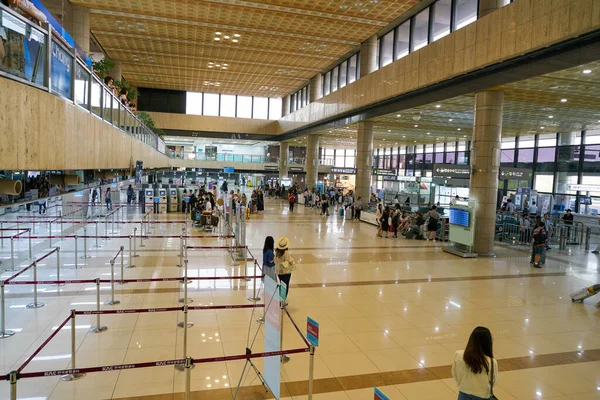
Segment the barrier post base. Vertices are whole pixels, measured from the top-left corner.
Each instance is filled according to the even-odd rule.
[[[121,300],[109,300],[104,303],[106,305],[114,305],[122,303],[119,301]]]
[[[47,305],[43,302],[33,302],[31,303],[26,305],[26,308],[30,309],[34,309],[41,308]]]
[[[188,297],[186,305],[187,304],[192,303],[193,301],[193,299]],[[185,299],[183,298],[179,298],[178,301],[180,303],[184,303],[185,301]]]
[[[78,380],[86,376],[86,374],[84,373],[74,373],[76,374],[72,374],[62,375],[60,378],[61,381],[73,381]]]
[[[266,323],[265,322],[265,318],[264,317],[260,317],[256,319],[257,323],[262,324]]]
[[[184,323],[182,322],[180,322],[176,325],[180,328],[184,328]],[[187,322],[188,329],[189,328],[194,326],[194,323],[192,322]]]
[[[290,361],[290,358],[286,355],[281,355],[281,364],[284,364]]]
[[[174,367],[175,370],[182,372],[186,370],[185,364],[175,364]],[[195,364],[192,364],[190,368],[193,369],[195,366]]]
[[[107,331],[107,326],[94,326],[92,327],[91,327],[89,332],[94,333],[99,333]]]
[[[65,286],[65,284],[63,283],[59,284],[51,284],[50,286],[60,287],[61,286]]]
[[[15,332],[10,330],[6,330],[4,331],[0,331],[0,339],[2,339],[10,337],[16,334],[15,333]]]

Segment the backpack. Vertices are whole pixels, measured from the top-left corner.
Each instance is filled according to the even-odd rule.
[[[291,196],[290,194],[289,201],[290,202],[294,203],[295,201],[295,197],[293,194]]]
[[[547,241],[547,236],[546,232],[543,228],[535,231],[533,235],[534,245],[536,246],[545,245],[546,239]]]

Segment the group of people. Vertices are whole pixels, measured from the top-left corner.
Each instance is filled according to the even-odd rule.
[[[192,190],[188,193],[187,189],[184,189],[183,193],[183,197],[181,205],[182,212],[185,213],[189,212],[192,213],[194,212],[211,211],[215,209],[216,203],[216,197],[214,193],[206,191],[201,188]]]
[[[114,78],[111,76],[107,76],[104,78],[104,82],[107,87],[112,90],[114,95],[119,98],[122,104],[129,108],[132,112],[137,110],[135,103],[131,102],[128,97],[129,95],[129,91],[126,87],[118,88],[115,84]]]
[[[384,206],[381,202],[376,209],[376,220],[378,224],[378,229],[376,235],[378,237],[388,238],[391,232],[394,238],[398,238],[398,232],[407,238],[423,239],[436,241],[436,237],[441,217],[437,210],[437,206],[433,205],[425,215],[420,212],[411,213],[401,209],[400,205],[396,204],[394,207]]]
[[[101,202],[102,200],[101,198],[102,194],[101,189],[100,187],[96,187],[91,189],[91,202],[93,206],[97,203],[95,202]],[[107,210],[112,210],[112,196],[110,187],[107,187],[105,192],[104,193],[104,201],[106,205]]]

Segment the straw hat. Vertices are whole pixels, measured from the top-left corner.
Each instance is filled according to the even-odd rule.
[[[279,237],[276,243],[276,249],[283,250],[287,250],[289,247],[289,239],[286,237]]]

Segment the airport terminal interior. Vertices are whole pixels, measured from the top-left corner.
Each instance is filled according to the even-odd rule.
[[[19,400],[259,400],[482,400],[600,400],[600,0],[1,0],[0,11],[0,399]]]

